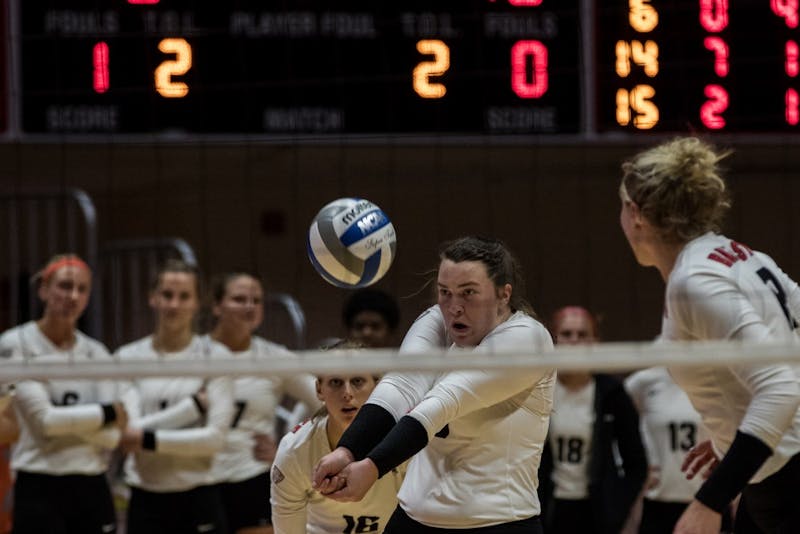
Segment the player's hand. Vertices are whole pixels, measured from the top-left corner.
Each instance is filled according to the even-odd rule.
[[[721,529],[721,515],[698,501],[694,499],[689,505],[681,516],[672,534],[718,534]]]
[[[119,447],[123,453],[134,453],[142,451],[143,431],[140,429],[130,427],[123,430],[119,443]]]
[[[648,471],[648,475],[644,487],[645,490],[650,490],[658,486],[660,482],[661,476],[661,471],[660,467],[656,466],[650,466]]]
[[[253,455],[255,459],[262,462],[271,464],[274,460],[277,450],[277,445],[275,440],[271,435],[260,433],[254,433],[253,436],[254,440]]]
[[[361,500],[378,479],[378,470],[374,463],[368,458],[360,461],[351,463],[340,472],[338,477],[343,483],[343,488],[325,496],[340,502],[356,502]]]
[[[348,465],[354,461],[354,457],[350,451],[343,447],[339,447],[323,457],[316,465],[312,473],[312,487],[321,493],[326,494],[334,492],[343,487],[343,481],[336,476]]]
[[[689,480],[693,479],[701,470],[704,470],[702,474],[703,479],[707,479],[719,462],[719,458],[715,454],[710,440],[705,440],[692,447],[687,454],[681,466],[681,470],[686,473],[686,478]]]

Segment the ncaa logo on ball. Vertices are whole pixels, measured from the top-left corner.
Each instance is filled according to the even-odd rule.
[[[313,266],[324,279],[335,286],[345,288],[358,288],[368,286],[380,280],[388,271],[396,252],[396,236],[394,228],[389,218],[378,206],[368,200],[355,198],[342,198],[328,204],[315,216],[309,229],[307,247],[309,258]]]

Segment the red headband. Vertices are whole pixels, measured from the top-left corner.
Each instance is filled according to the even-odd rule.
[[[47,283],[54,273],[62,267],[72,266],[84,269],[90,272],[92,271],[85,262],[79,258],[74,256],[68,256],[55,261],[50,264],[43,270],[41,275],[42,283]]]

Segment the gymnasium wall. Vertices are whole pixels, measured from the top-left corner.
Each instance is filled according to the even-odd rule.
[[[381,206],[393,220],[398,234],[398,255],[389,275],[376,286],[397,295],[402,309],[402,331],[433,298],[433,288],[426,285],[436,264],[436,248],[442,240],[477,232],[502,238],[518,254],[527,275],[529,300],[542,316],[565,304],[583,304],[603,315],[602,331],[606,340],[647,340],[659,332],[663,285],[655,270],[637,267],[619,228],[617,192],[620,162],[645,145],[493,146],[334,145],[204,144],[0,144],[0,191],[41,186],[78,187],[88,192],[98,208],[100,244],[113,239],[161,236],[184,237],[194,248],[206,273],[235,269],[255,270],[267,279],[269,289],[292,293],[307,312],[310,345],[327,336],[342,334],[340,310],[347,292],[325,284],[309,264],[305,250],[305,234],[312,216],[328,201],[343,196],[364,196]],[[740,241],[767,252],[795,279],[800,278],[800,159],[796,146],[734,146],[736,153],[726,161],[735,204],[725,230]]]

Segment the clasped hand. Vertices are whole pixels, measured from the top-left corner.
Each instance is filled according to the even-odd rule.
[[[312,487],[325,496],[340,502],[351,502],[360,501],[378,479],[378,470],[374,463],[369,458],[359,461],[355,461],[351,452],[347,448],[339,447],[322,458],[315,467],[312,473]]]

